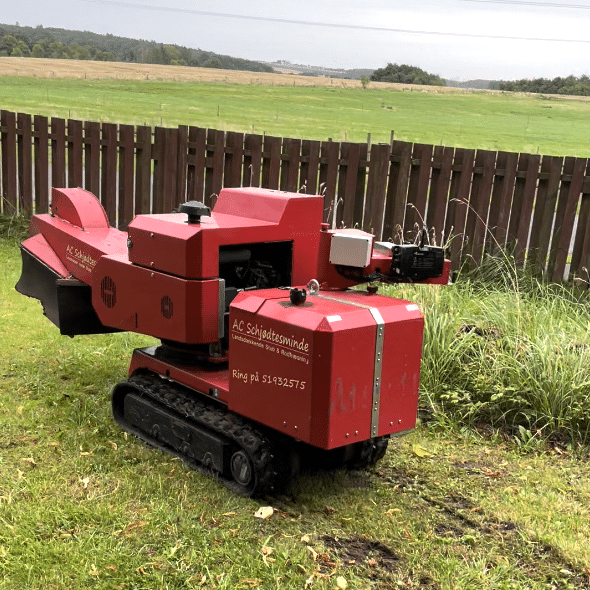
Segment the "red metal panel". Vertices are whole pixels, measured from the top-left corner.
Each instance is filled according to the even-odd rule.
[[[135,214],[142,214],[152,213],[151,202],[152,158],[152,132],[150,127],[144,126],[138,126],[136,132],[137,135],[136,139],[135,158],[136,162],[135,179]]]
[[[494,176],[494,170],[496,153],[484,150],[478,150],[476,154],[471,194],[465,229],[465,234],[468,241],[467,251],[471,254],[472,259],[476,264],[480,262],[483,254],[483,247],[486,237],[488,213]]]
[[[68,187],[82,187],[83,183],[83,159],[82,155],[83,149],[83,125],[82,121],[68,119],[67,124],[67,155],[68,177]]]
[[[96,195],[100,195],[100,156],[101,152],[100,133],[100,124],[96,122],[87,122],[84,123],[85,140],[84,138],[85,148],[85,159],[84,188]]]
[[[363,220],[363,229],[374,234],[377,240],[381,240],[383,232],[386,193],[388,178],[390,151],[390,144],[376,144],[371,147],[368,176],[367,193],[365,204],[365,214]]]
[[[403,242],[403,228],[405,222],[407,195],[411,162],[412,148],[412,144],[407,142],[397,141],[393,141],[391,145],[391,153],[390,157],[391,163],[389,174],[389,183],[387,191],[387,202],[385,211],[384,222],[383,239],[387,240],[391,239],[397,243]]]
[[[18,174],[19,196],[19,211],[29,213],[32,211],[32,203],[33,199],[32,186],[32,120],[31,115],[20,113],[17,116],[18,138]]]
[[[117,124],[103,123],[102,126],[101,151],[102,158],[101,177],[101,201],[105,209],[110,223],[113,227],[117,227],[117,193],[116,189],[117,181]]]
[[[414,427],[417,408],[423,321],[417,307],[404,301],[357,292],[341,292],[329,295],[309,296],[304,306],[292,305],[280,290],[269,290],[267,298],[251,293],[240,294],[230,306],[230,336],[231,342],[229,408],[306,442],[325,449],[335,448],[372,437],[372,409],[374,401],[378,401],[377,432],[380,436]],[[377,345],[377,320],[371,309],[382,318],[385,334],[381,353],[379,398],[373,399]]]
[[[454,148],[441,146],[436,146],[434,150],[431,185],[426,222],[430,232],[434,234],[434,242],[438,245],[444,245],[446,238],[444,234],[445,222],[449,194]]]
[[[48,121],[47,117],[36,115],[34,117],[34,147],[35,161],[34,166],[35,188],[35,213],[39,214],[48,212],[49,202],[49,155],[48,148],[49,142]]]
[[[119,229],[126,229],[129,222],[133,219],[134,213],[134,154],[135,128],[131,125],[119,125],[119,176],[118,199],[118,213]]]
[[[581,194],[587,162],[586,158],[566,158],[563,173],[568,176],[562,180],[559,200],[554,223],[548,269],[552,281],[558,282],[563,280],[572,237],[575,220]]]
[[[219,337],[219,279],[190,281],[131,264],[125,255],[101,257],[92,273],[92,303],[102,323],[107,326],[185,343],[199,343],[216,342]],[[102,297],[107,285],[109,297]]]
[[[413,242],[417,231],[421,230],[425,224],[427,204],[432,162],[433,146],[418,144],[414,144],[412,158],[407,200],[408,206],[406,211],[404,227],[404,235],[405,239]]]
[[[281,137],[265,136],[263,144],[263,155],[261,182],[261,186],[265,188],[275,189],[279,189],[279,180],[281,157]]]
[[[51,151],[52,187],[66,187],[66,135],[65,120],[53,117],[51,120]]]

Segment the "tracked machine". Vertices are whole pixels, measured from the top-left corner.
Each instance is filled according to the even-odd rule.
[[[45,314],[66,336],[127,331],[153,336],[160,344],[134,351],[128,377],[113,388],[112,401],[113,418],[120,426],[149,444],[175,454],[190,465],[213,473],[229,488],[244,496],[269,494],[296,473],[301,461],[319,458],[333,466],[367,467],[383,457],[390,436],[410,431],[416,422],[424,319],[415,303],[379,295],[376,283],[408,282],[448,283],[449,267],[442,249],[421,243],[406,245],[376,242],[372,234],[352,229],[330,229],[323,222],[323,197],[254,188],[222,189],[212,210],[197,201],[186,202],[175,213],[137,216],[125,232],[110,227],[104,210],[94,195],[80,188],[52,189],[51,213],[32,216],[30,236],[22,245],[22,275],[16,287],[20,293],[40,300]],[[350,288],[367,282],[365,290]]]

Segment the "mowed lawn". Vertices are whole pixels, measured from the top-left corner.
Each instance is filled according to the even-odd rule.
[[[150,73],[143,79],[123,79],[126,69],[117,66],[111,79],[55,78],[39,76],[0,76],[0,109],[63,118],[168,127],[184,125],[306,139],[363,142],[370,136],[372,143],[389,142],[393,131],[395,139],[430,144],[483,149],[586,157],[590,155],[590,100],[579,98],[487,92],[466,92],[428,87],[371,84],[364,90],[352,81],[318,79],[318,86],[300,86],[302,76],[274,75],[251,75],[245,77],[243,72],[225,72],[222,80],[209,81],[175,78],[155,81]]]

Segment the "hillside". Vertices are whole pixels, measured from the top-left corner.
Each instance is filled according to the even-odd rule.
[[[181,46],[165,44],[145,40],[120,37],[109,34],[103,35],[85,31],[75,31],[58,28],[30,27],[5,24],[0,24],[0,57],[26,57],[138,63],[202,67],[261,72],[272,72],[273,68],[263,63],[219,54],[213,52]]]

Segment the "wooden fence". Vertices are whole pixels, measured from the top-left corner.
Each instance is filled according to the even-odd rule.
[[[424,222],[438,243],[450,241],[449,248],[455,269],[463,260],[480,260],[484,252],[503,246],[515,248],[517,259],[538,264],[552,280],[588,278],[586,268],[590,268],[590,160],[583,158],[546,156],[415,144],[400,141],[378,144],[302,140],[182,126],[175,128],[124,125],[63,119],[0,111],[0,166],[1,214],[47,212],[50,187],[83,187],[100,197],[111,223],[124,229],[135,214],[169,212],[186,200],[200,200],[212,205],[222,187],[255,186],[325,195],[325,221],[336,227],[359,227],[374,233],[381,240],[411,239]]]

